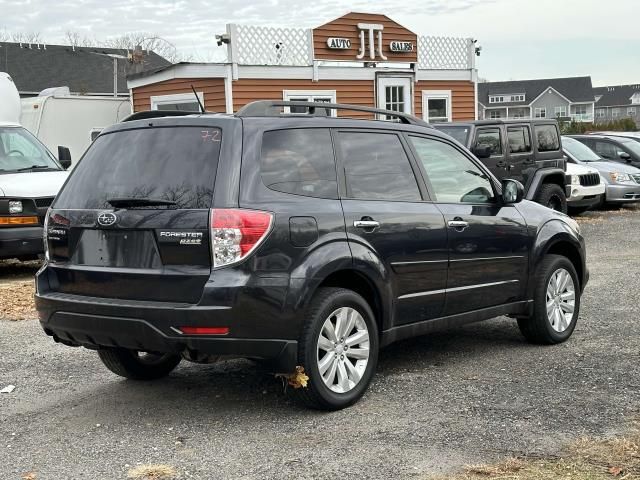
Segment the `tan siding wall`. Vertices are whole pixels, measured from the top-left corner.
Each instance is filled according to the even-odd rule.
[[[376,14],[356,13],[352,12],[317,28],[313,30],[314,55],[316,59],[355,61],[360,47],[359,31],[357,27],[358,23],[380,24],[384,25],[383,34],[383,52],[389,61],[408,62],[417,62],[417,35],[384,15]],[[327,48],[327,41],[329,37],[348,38],[351,42],[351,48],[344,50],[336,50]],[[414,51],[410,53],[395,53],[391,51],[389,45],[391,41],[402,41],[411,42],[414,46]],[[368,49],[364,61],[369,60],[369,51]],[[369,47],[368,32],[365,45]],[[377,50],[377,33],[375,40]]]
[[[225,102],[224,79],[220,78],[206,78],[202,79],[174,79],[140,87],[133,89],[133,108],[134,112],[149,110],[151,106],[150,96],[178,94],[181,93],[192,93],[191,85],[194,86],[197,92],[203,92],[204,96],[204,105],[206,110],[214,112],[220,112],[224,113],[226,111]]]
[[[452,121],[474,120],[475,114],[474,83],[469,81],[419,81],[414,86],[414,93],[415,115],[422,118],[422,90],[451,90],[452,96]]]
[[[249,79],[241,79],[233,82],[233,92],[234,112],[251,101],[260,100],[283,100],[283,90],[336,90],[337,102],[371,107],[375,105],[374,82],[369,80],[350,80],[346,81],[330,80],[315,82],[308,80]],[[367,118],[369,114],[354,112],[346,112],[349,116]]]

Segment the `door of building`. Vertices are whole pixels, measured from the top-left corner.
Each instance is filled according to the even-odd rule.
[[[380,76],[377,80],[377,102],[378,108],[413,114],[412,88],[413,78],[410,76]]]

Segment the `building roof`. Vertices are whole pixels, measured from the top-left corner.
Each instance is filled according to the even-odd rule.
[[[599,87],[593,88],[593,92],[594,96],[603,95],[596,103],[596,107],[617,106],[622,106],[631,105],[631,97],[636,93],[640,93],[640,84],[635,84],[631,85],[623,85]]]
[[[478,101],[487,107],[500,107],[527,106],[543,93],[548,87],[552,88],[572,102],[594,102],[594,95],[590,76],[585,77],[575,77],[497,82],[486,82],[478,84]],[[525,94],[525,100],[521,102],[515,102],[489,103],[489,96],[498,94]]]
[[[172,64],[154,52],[143,50],[142,62],[131,62],[132,50],[95,47],[75,47],[71,46],[0,42],[0,70],[9,73],[21,94],[37,94],[46,88],[64,86],[68,86],[72,93],[93,94],[113,94],[113,67],[114,59],[108,55],[126,57],[117,59],[118,65],[118,93],[127,94],[126,74],[163,67]]]

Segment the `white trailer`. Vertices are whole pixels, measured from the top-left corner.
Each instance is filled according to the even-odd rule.
[[[78,161],[90,144],[102,129],[120,121],[131,114],[131,104],[129,98],[80,96],[69,94],[69,89],[65,87],[44,90],[38,97],[26,98],[21,99],[21,124],[31,132],[52,151],[56,151],[58,145],[66,145],[70,150],[73,164]]]

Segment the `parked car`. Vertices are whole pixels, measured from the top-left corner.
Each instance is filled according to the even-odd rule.
[[[589,134],[605,135],[609,136],[629,138],[634,140],[640,143],[640,132],[613,131],[607,131],[603,132],[590,132]]]
[[[455,141],[411,115],[350,105],[266,101],[249,104],[234,115],[143,112],[105,130],[90,147],[55,201],[47,216],[47,262],[36,278],[36,303],[43,330],[61,344],[94,348],[108,369],[128,379],[155,379],[169,374],[182,359],[206,363],[219,356],[238,356],[270,360],[275,371],[290,372],[300,365],[309,378],[307,387],[294,390],[309,407],[334,410],[353,404],[364,394],[375,372],[379,348],[396,341],[446,327],[506,315],[516,319],[521,331],[530,342],[553,344],[569,339],[577,323],[581,295],[588,279],[584,240],[575,220],[522,198],[525,190],[517,180],[498,181],[483,164]],[[400,123],[321,116],[326,108],[365,112],[399,118]],[[285,114],[282,108],[307,108],[315,114]]]
[[[437,129],[453,137],[473,152],[489,169],[498,179],[511,178],[519,181],[525,185],[525,198],[565,213],[567,212],[566,180],[565,175],[566,163],[563,157],[558,126],[556,120],[486,120],[471,122],[458,122],[432,125]]]
[[[568,212],[572,214],[580,214],[602,203],[602,198],[605,192],[605,185],[601,180],[599,172],[595,169],[588,166],[576,163],[567,163],[566,167],[567,177],[567,192]]]
[[[564,152],[570,162],[567,167],[571,164],[589,165],[587,166],[597,169],[606,187],[606,191],[602,203],[609,205],[618,205],[640,201],[640,169],[627,164],[609,161],[601,157],[587,146],[583,143],[573,138],[563,136],[562,140]]]
[[[589,135],[571,135],[570,137],[575,139],[583,143],[596,152],[598,155],[606,160],[627,164],[636,167],[640,167],[640,142],[635,141],[634,139],[617,136],[587,134]]]
[[[0,259],[15,258],[22,260],[33,259],[44,253],[43,236],[43,225],[46,211],[67,176],[66,168],[70,165],[70,157],[68,149],[59,146],[59,159],[55,158],[36,138],[19,124],[20,101],[18,92],[10,76],[0,72]]]

